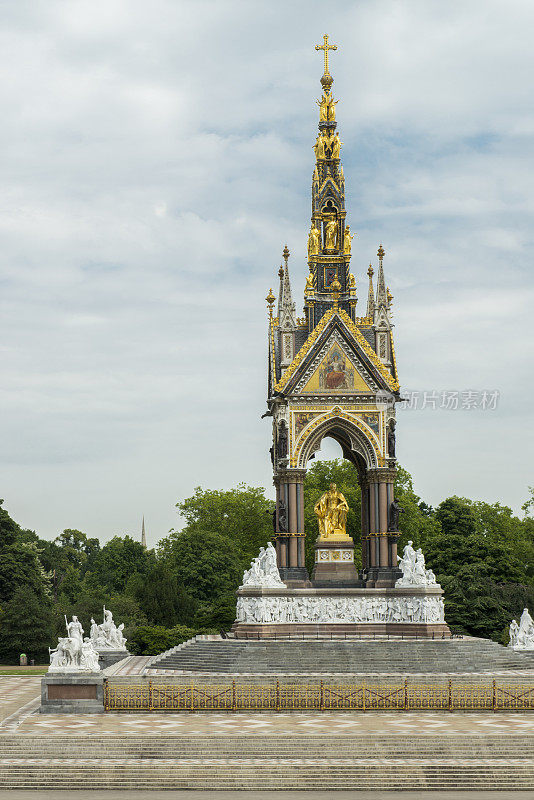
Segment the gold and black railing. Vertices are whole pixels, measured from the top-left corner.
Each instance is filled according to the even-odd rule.
[[[234,681],[224,684],[174,684],[155,681],[139,684],[111,684],[105,680],[104,691],[105,711],[344,711],[412,711],[416,710],[469,711],[534,710],[534,686],[497,684],[496,680],[483,684],[456,684],[450,679],[447,683],[436,685],[414,685],[406,681],[381,685],[361,683],[357,684],[335,685],[324,682],[295,684],[283,684],[278,681],[269,685],[244,684]]]

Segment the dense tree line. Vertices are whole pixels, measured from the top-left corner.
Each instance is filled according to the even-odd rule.
[[[34,532],[21,528],[0,504],[0,661],[13,662],[22,651],[43,664],[48,661],[48,650],[64,632],[64,615],[77,614],[87,632],[92,615],[99,622],[103,605],[111,609],[117,621],[123,621],[131,652],[153,654],[169,648],[197,633],[228,628],[234,620],[236,591],[245,568],[272,536],[273,501],[266,499],[263,489],[240,485],[231,491],[198,490],[176,506],[185,523],[181,530],[173,530],[149,551],[128,535],[114,537],[105,544],[76,529],[66,529],[53,541],[43,540]],[[427,560],[445,591],[446,617],[453,630],[506,642],[508,623],[528,604],[534,610],[534,490],[523,507],[524,517],[516,517],[508,507],[450,496],[434,510],[415,495],[410,474],[399,466],[395,494],[402,508],[400,548],[410,539],[424,550]],[[305,508],[307,567],[313,569],[313,546],[318,524],[312,507],[333,480],[346,497],[350,508],[347,523],[348,533],[359,541],[361,496],[354,468],[346,461],[316,462],[305,478]]]

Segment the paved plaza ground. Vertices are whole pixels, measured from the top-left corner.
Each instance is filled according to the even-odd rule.
[[[499,798],[533,799],[534,791],[521,791],[528,783],[518,784],[519,791],[509,792],[501,776],[532,768],[527,745],[534,735],[534,714],[522,712],[239,712],[171,712],[40,715],[40,677],[0,677],[0,738],[5,751],[0,759],[0,766],[5,774],[33,775],[38,787],[41,776],[56,770],[64,782],[56,789],[0,788],[0,797],[9,800],[94,800],[97,791],[84,791],[85,780],[79,776],[93,770],[99,777],[98,796],[104,800],[235,800],[322,800],[333,797],[337,800],[391,800],[392,794],[405,800],[420,798],[427,800],[490,800],[497,792],[477,791],[472,781],[490,789],[493,781],[481,780],[491,768],[500,781]],[[305,792],[296,791],[302,780],[294,771],[301,769],[305,774],[310,770],[364,770],[363,776],[389,769],[389,780],[397,780],[402,769],[408,776],[406,789],[430,783],[433,770],[468,776],[453,779],[454,786],[472,784],[474,791],[344,791],[345,782],[338,777],[334,792],[314,791],[325,784],[321,777]],[[248,791],[273,784],[264,778],[246,786],[246,772],[264,773],[266,769],[284,772],[281,786],[294,786],[293,790]],[[231,782],[226,790],[209,791],[225,770],[244,772],[244,789],[236,792]],[[152,777],[143,774],[148,768],[165,778],[165,771],[173,770],[178,777],[167,780],[167,790],[151,790]],[[126,782],[126,787],[105,791],[113,772],[116,784],[135,767],[142,778]],[[124,742],[123,749],[113,753],[98,743],[108,736],[115,742]],[[383,742],[387,736],[399,737],[399,747],[390,744],[382,753]],[[174,790],[174,786],[188,786],[187,780],[197,781],[198,790]],[[335,754],[323,752],[324,744],[337,739]],[[366,752],[353,752],[357,742],[367,742]],[[367,785],[352,774],[349,786]],[[369,789],[382,787],[385,783],[371,779]],[[188,752],[198,736],[200,751]],[[67,792],[64,788],[72,778],[77,788]],[[417,741],[415,754],[405,744]],[[273,737],[274,750],[264,737]],[[319,757],[316,751],[315,741],[321,742]],[[472,753],[474,740],[482,745]],[[302,735],[303,748],[295,744]],[[92,741],[96,749],[83,746]],[[487,748],[491,739],[496,748]],[[147,786],[142,791],[130,787]],[[378,752],[372,750],[374,738]],[[525,741],[525,753],[519,743]]]
[[[534,734],[534,714],[527,712],[457,712],[453,713],[441,712],[290,712],[280,713],[270,712],[250,713],[183,712],[80,714],[39,714],[40,678],[0,677],[0,733],[13,733],[44,736],[68,734],[91,735],[136,735],[232,736],[260,734],[277,736],[281,734],[302,735],[327,735],[390,734],[448,735]]]
[[[441,800],[497,800],[532,800],[534,792],[512,791],[487,792],[471,791],[427,791],[423,793],[418,791],[402,792],[336,791],[334,795],[328,791],[231,791],[190,791],[186,790],[146,791],[125,790],[107,791],[98,790],[98,798],[102,800],[329,800],[333,797],[337,800],[398,800]],[[11,790],[4,792],[6,800],[72,800],[95,800],[95,791],[71,791]]]

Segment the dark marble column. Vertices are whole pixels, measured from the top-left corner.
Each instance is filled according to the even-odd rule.
[[[278,565],[282,579],[291,586],[305,585],[309,580],[305,566],[304,547],[304,509],[303,482],[305,474],[305,470],[284,470],[275,479],[279,486],[279,496],[284,499],[286,509],[287,531],[279,531],[277,537],[281,540],[280,551],[281,556]],[[281,560],[284,553],[285,558]]]

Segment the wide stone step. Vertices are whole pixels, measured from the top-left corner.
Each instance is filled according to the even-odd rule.
[[[522,763],[519,759],[502,761],[477,760],[459,763],[455,761],[439,763],[421,760],[417,763],[404,764],[401,760],[376,759],[356,762],[349,760],[315,761],[308,759],[292,760],[288,763],[268,759],[240,760],[200,760],[195,764],[182,760],[167,760],[148,764],[132,761],[94,760],[86,762],[73,759],[52,764],[26,761],[19,764],[5,764],[0,760],[0,786],[5,789],[13,788],[42,789],[79,789],[91,785],[91,789],[175,789],[179,788],[240,789],[324,789],[325,784],[331,789],[403,790],[416,789],[470,789],[515,790],[532,788],[534,777],[534,762]]]
[[[530,759],[534,762],[534,736],[466,735],[449,735],[438,738],[423,736],[339,736],[330,738],[298,736],[240,736],[202,737],[168,736],[137,738],[111,736],[101,737],[56,737],[0,736],[0,759],[27,758],[56,759],[63,761],[88,758],[92,759],[135,758],[151,759],[192,757],[253,758],[301,758],[302,754],[310,758],[344,758],[417,759],[429,757],[433,760],[441,758],[481,759]]]
[[[534,660],[525,654],[519,654],[491,641],[474,639],[436,641],[406,640],[385,641],[377,640],[270,640],[225,640],[197,641],[152,663],[152,668],[176,670],[228,673],[253,672],[401,672],[491,672],[497,670],[531,670],[534,666]]]

